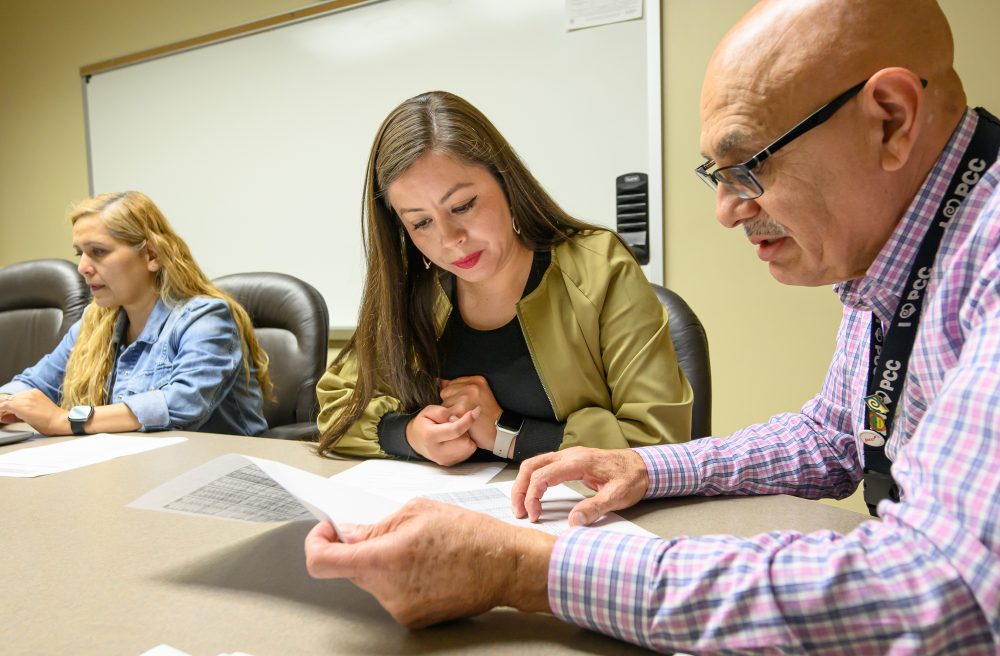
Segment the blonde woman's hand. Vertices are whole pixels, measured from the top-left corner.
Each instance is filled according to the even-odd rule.
[[[481,412],[469,430],[469,434],[479,448],[493,451],[496,439],[496,422],[503,412],[498,404],[486,379],[481,376],[469,376],[446,380],[441,380],[441,393],[442,404],[458,416],[473,408],[479,407]]]
[[[5,401],[0,401],[0,421],[7,423],[14,421],[22,421],[27,423],[36,430],[45,435],[65,435],[71,433],[67,412],[55,404],[39,390],[32,389],[14,395]]]
[[[476,444],[469,435],[469,430],[481,412],[478,406],[460,414],[447,407],[436,405],[427,405],[406,425],[406,438],[412,449],[427,459],[444,466],[450,466],[467,460],[476,450]]]
[[[6,404],[14,395],[10,393],[0,393],[0,424],[12,423],[18,421],[17,416],[4,408],[6,408]]]

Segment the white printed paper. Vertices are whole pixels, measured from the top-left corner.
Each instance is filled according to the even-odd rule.
[[[143,437],[127,435],[96,434],[59,443],[22,449],[0,455],[0,476],[17,477],[34,477],[56,473],[73,469],[176,444],[187,441],[186,437]]]
[[[403,502],[433,492],[442,492],[481,486],[487,483],[506,466],[504,462],[467,463],[446,467],[431,463],[381,459],[364,461],[341,473],[332,476],[328,479],[346,485],[367,490],[377,490],[380,495]]]
[[[564,485],[557,485],[547,489],[542,499],[542,511],[536,523],[530,522],[527,518],[519,519],[514,517],[511,504],[511,492],[514,482],[508,481],[479,488],[423,495],[427,498],[457,505],[470,510],[484,513],[513,525],[539,530],[555,535],[559,535],[569,529],[568,516],[573,507],[585,497]],[[656,537],[652,533],[614,513],[609,513],[590,526],[595,528],[648,537]]]
[[[566,0],[566,29],[571,31],[588,27],[592,27],[642,18],[643,12],[643,5],[642,0]]]
[[[166,644],[161,644],[142,653],[140,656],[191,656],[189,654]],[[252,656],[244,652],[224,652],[217,656]]]
[[[312,517],[356,524],[375,523],[398,509],[402,503],[336,483],[325,478],[279,462],[237,454],[227,454],[172,479],[132,502],[128,507],[201,515],[256,522],[292,521]]]
[[[184,652],[169,645],[161,644],[142,653],[140,656],[191,656],[186,652]]]
[[[168,481],[129,504],[133,508],[202,515],[253,522],[291,521],[311,518],[328,519],[333,523],[374,524],[396,511],[410,498],[399,491],[406,486],[396,486],[395,498],[388,498],[379,486],[366,489],[342,484],[339,475],[328,479],[279,462],[237,454],[227,454]],[[460,485],[458,479],[450,480],[450,489],[419,495],[487,514],[512,524],[544,531],[557,535],[568,529],[568,513],[583,497],[564,485],[553,486],[546,491],[538,524],[514,518],[510,498],[513,481],[489,485]],[[646,536],[654,535],[617,515],[611,513],[594,523],[593,527]],[[420,463],[399,463],[406,467],[398,470],[398,477],[406,478],[411,469],[417,479],[441,481],[440,475],[420,468]],[[483,467],[474,475],[480,479],[490,471]],[[386,468],[373,467],[377,474]]]
[[[163,504],[164,509],[177,512],[208,515],[239,520],[264,522],[306,519],[312,517],[313,513],[255,464],[248,463],[242,467],[223,474],[218,478]]]

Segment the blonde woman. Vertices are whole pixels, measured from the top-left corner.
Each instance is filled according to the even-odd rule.
[[[357,456],[425,459],[448,466],[473,458],[498,458],[515,461],[574,445],[615,448],[685,441],[690,437],[692,390],[678,367],[665,312],[628,247],[614,233],[572,218],[552,200],[488,119],[472,105],[453,94],[437,91],[410,98],[390,113],[379,130],[370,155],[364,198],[368,270],[357,332],[318,384],[320,452]]]
[[[232,299],[212,285],[193,259],[189,249],[153,202],[140,192],[106,193],[79,203],[71,213],[73,247],[79,259],[79,269],[94,298],[81,320],[73,325],[55,350],[0,388],[0,422],[23,421],[45,435],[84,434],[102,432],[181,430],[253,435],[267,429],[263,414],[263,393],[270,390],[267,356],[257,343],[248,314]]]

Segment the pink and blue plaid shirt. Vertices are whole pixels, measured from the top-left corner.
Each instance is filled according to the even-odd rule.
[[[897,419],[887,450],[904,500],[879,504],[880,521],[867,521],[850,533],[777,531],[746,539],[728,536],[651,539],[580,528],[559,537],[548,572],[551,610],[560,618],[652,649],[716,655],[757,651],[788,654],[1000,654],[1000,163],[990,169],[950,223],[938,253]],[[797,413],[780,415],[727,437],[637,450],[646,462],[650,480],[647,496],[789,494],[810,498],[848,496],[862,478],[861,410],[867,384],[871,313],[888,327],[919,244],[970,139],[979,117],[968,110],[943,154],[865,277],[836,286],[845,307],[835,354],[821,392]]]

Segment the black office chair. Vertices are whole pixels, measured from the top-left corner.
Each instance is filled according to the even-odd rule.
[[[709,350],[707,336],[701,322],[686,302],[674,292],[659,285],[653,284],[653,288],[662,305],[667,309],[672,340],[680,367],[691,384],[694,395],[692,422],[692,439],[711,435],[711,374]]]
[[[53,350],[68,330],[82,315],[90,300],[89,289],[72,262],[59,259],[40,259],[12,264],[0,269],[0,384],[5,383]]]
[[[280,273],[259,272],[227,275],[213,280],[214,284],[230,295],[246,309],[252,320],[257,338],[269,357],[271,378],[274,385],[275,402],[265,403],[265,416],[269,428],[261,436],[283,439],[309,439],[318,435],[315,422],[318,409],[315,387],[326,366],[329,328],[328,310],[324,299],[314,287],[295,277]]]

